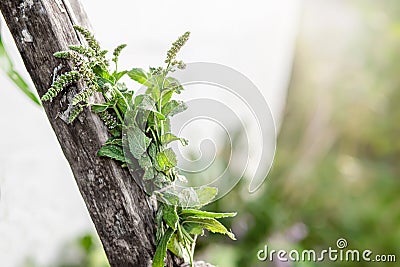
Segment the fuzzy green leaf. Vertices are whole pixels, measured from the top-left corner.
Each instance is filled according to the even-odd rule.
[[[126,92],[122,92],[123,97],[124,96],[128,103],[131,109],[132,106],[133,108],[133,99],[134,91],[124,91]]]
[[[178,236],[175,232],[174,234],[171,238],[168,244],[168,250],[169,250],[174,254],[179,257],[184,259],[186,263],[190,261],[190,258],[183,244],[179,240]]]
[[[193,188],[189,187],[182,190],[179,195],[180,199],[180,205],[184,207],[190,207],[199,206],[200,204],[197,193],[196,192]]]
[[[205,211],[194,209],[182,209],[180,213],[180,215],[186,217],[191,216],[195,217],[212,218],[222,218],[233,217],[237,215],[237,213],[218,213]]]
[[[156,169],[156,174],[155,178],[154,185],[158,188],[165,190],[165,188],[171,185],[171,183],[170,179],[166,175],[161,172],[158,172]],[[165,203],[171,203],[169,204],[173,205],[171,204],[176,205],[176,203],[173,203],[168,201]]]
[[[150,158],[147,153],[145,153],[139,158],[138,162],[139,166],[145,171],[143,176],[143,180],[149,180],[154,178],[154,169],[152,166],[152,162]]]
[[[152,160],[156,160],[157,150],[156,146],[153,142],[152,144],[150,144],[148,153]]]
[[[182,112],[187,109],[187,105],[183,102],[182,101],[172,100],[164,105],[162,108],[162,113],[166,116],[174,116],[174,115],[179,113]]]
[[[150,111],[156,111],[155,104],[154,100],[151,97],[147,95],[139,95],[135,97],[134,104],[135,108]]]
[[[122,147],[123,145],[122,139],[120,138],[111,137],[111,138],[107,140],[105,144],[108,145],[116,145]]]
[[[203,206],[210,203],[216,196],[218,193],[218,189],[215,187],[203,187],[195,190],[198,197],[199,203],[202,207]]]
[[[106,110],[110,107],[109,105],[105,104],[92,104],[91,106],[91,110],[96,113],[104,112]]]
[[[145,170],[143,176],[143,180],[150,180],[154,178],[154,168],[150,167],[151,168],[145,168]]]
[[[115,80],[114,76],[109,73],[107,69],[105,69],[102,67],[98,65],[96,65],[93,69],[93,71],[97,76],[102,78],[111,83],[109,84],[114,84],[115,82]]]
[[[174,193],[176,192],[171,192],[165,191],[161,193],[156,191],[155,193],[160,200],[161,198],[161,201],[169,205],[178,205],[179,203],[179,196]]]
[[[171,148],[169,148],[157,153],[156,159],[158,166],[159,166],[161,171],[164,171],[172,168],[176,166],[177,162],[176,156],[174,152]]]
[[[143,169],[147,168],[152,167],[152,163],[150,158],[147,153],[145,153],[139,158],[138,162],[141,168],[142,167]]]
[[[40,106],[41,106],[41,102],[40,101],[33,91],[31,90],[26,82],[14,68],[13,64],[3,44],[2,39],[0,34],[0,69],[4,71],[4,72],[8,77],[21,91],[22,92],[34,102]]]
[[[169,143],[174,141],[178,141],[179,140],[184,146],[188,144],[188,140],[184,139],[185,138],[180,138],[171,133],[167,133],[161,136],[161,142],[165,145]]]
[[[132,93],[133,96],[133,91],[127,91],[129,90],[125,83],[121,82],[119,82],[116,84],[116,88],[121,92],[128,92]]]
[[[117,100],[117,106],[122,114],[126,114],[126,112],[130,107],[129,108],[129,103],[127,103],[123,96],[120,96]]]
[[[168,205],[163,205],[163,209],[162,207],[163,213],[163,218],[167,225],[171,227],[172,229],[176,230],[177,224],[179,220],[178,214],[177,213],[176,206]]]
[[[99,88],[103,88],[103,91],[105,86],[107,84],[112,84],[112,81],[101,77],[96,76],[97,80],[96,78],[97,85]]]
[[[202,225],[195,223],[189,223],[184,221],[183,227],[189,234],[196,235],[203,235],[204,232],[203,227]]]
[[[193,229],[196,229],[196,225],[208,230],[212,232],[213,233],[227,234],[232,240],[236,240],[236,239],[233,233],[228,230],[225,226],[214,218],[210,218],[206,217],[203,218],[199,217],[191,216],[186,218],[182,224],[193,224]]]
[[[120,146],[112,145],[105,145],[101,147],[97,154],[99,156],[108,157],[122,162],[126,162],[125,156],[124,155],[123,150]]]
[[[148,78],[144,70],[140,68],[133,68],[133,69],[127,72],[128,76],[133,80],[142,84],[148,86],[150,85],[148,81]]]
[[[150,96],[154,101],[158,103],[160,98],[161,93],[159,85],[151,84],[146,91],[146,94]]]
[[[164,260],[166,256],[167,250],[167,246],[171,238],[174,233],[174,231],[172,228],[168,228],[164,234],[160,241],[157,245],[156,251],[154,256],[153,261],[152,267],[164,267]]]
[[[132,154],[136,159],[140,159],[143,154],[144,153],[145,153],[150,143],[151,139],[146,136],[139,128],[135,127],[130,127],[127,132],[128,142],[130,151]]]
[[[163,89],[167,89],[167,88],[179,94],[180,94],[183,89],[184,89],[178,80],[172,77],[168,77],[165,82],[165,88]]]
[[[161,93],[162,102],[161,100],[161,106],[163,106],[170,101],[172,96],[174,92],[174,90],[166,90]]]

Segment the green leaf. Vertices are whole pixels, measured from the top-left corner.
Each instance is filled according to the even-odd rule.
[[[177,232],[180,239],[182,239],[185,241],[182,243],[191,244],[195,242],[195,241],[190,234],[185,228],[180,225],[178,225],[178,232]]]
[[[183,216],[201,217],[212,218],[222,218],[233,217],[237,215],[237,213],[218,213],[205,211],[194,209],[183,209],[180,211],[180,215]]]
[[[139,95],[135,97],[134,104],[135,108],[151,111],[156,111],[155,103],[153,99],[150,96],[146,95]]]
[[[149,85],[148,84],[148,89],[146,90],[146,94],[150,96],[158,103],[160,98],[164,80],[164,76],[162,75],[151,75],[148,81]]]
[[[164,132],[171,132],[171,125],[169,117],[168,119],[167,117],[164,121]]]
[[[117,99],[117,106],[122,114],[126,114],[126,112],[130,107],[129,108],[129,103],[126,102],[123,95],[122,94],[121,92],[121,97],[120,95]]]
[[[150,158],[147,153],[145,153],[139,158],[138,162],[141,168],[142,167],[143,169],[147,168],[152,167],[152,163]]]
[[[98,65],[96,65],[93,69],[93,71],[97,76],[102,78],[109,82],[111,85],[115,84],[115,78],[105,69]]]
[[[183,88],[178,80],[172,77],[168,77],[165,82],[165,88],[172,90],[177,93],[180,94],[181,92],[184,88]]]
[[[27,96],[34,102],[40,106],[41,106],[41,102],[34,92],[30,89],[28,85],[25,81],[20,75],[14,68],[13,64],[3,44],[2,39],[0,34],[0,69],[4,71],[4,72],[13,83]]]
[[[97,154],[97,155],[101,157],[102,156],[111,158],[122,162],[126,162],[125,156],[124,155],[123,150],[120,146],[112,145],[105,145],[101,147]]]
[[[91,109],[94,113],[98,113],[103,112],[109,108],[110,106],[106,104],[93,104],[91,105]]]
[[[144,85],[148,86],[151,84],[148,82],[148,78],[144,70],[140,68],[133,68],[133,69],[127,72],[128,76],[133,80],[138,82]]]
[[[180,205],[183,207],[188,207],[199,206],[200,204],[196,191],[191,187],[187,188],[185,188],[181,191],[179,195],[180,199]]]
[[[160,168],[161,171],[164,171],[172,168],[176,166],[177,165],[177,161],[176,156],[174,152],[171,148],[169,148],[157,153],[156,159],[157,163]]]
[[[133,99],[134,91],[125,91],[127,92],[122,92],[123,97],[124,96],[130,107],[131,109],[133,106]]]
[[[112,81],[104,78],[102,77],[96,76],[97,80],[96,81],[99,88],[103,88],[105,84],[112,84]]]
[[[152,160],[156,160],[157,150],[156,145],[153,143],[151,143],[149,147],[148,153]]]
[[[171,238],[175,231],[171,228],[168,228],[164,234],[160,241],[157,245],[156,251],[154,256],[153,261],[152,267],[164,267],[164,260],[166,256],[167,250],[167,246]]]
[[[178,235],[175,233],[174,233],[169,242],[167,248],[174,254],[179,257],[184,259],[185,262],[189,262],[190,260],[190,258],[184,246],[179,240]]]
[[[111,137],[111,138],[107,140],[105,144],[108,145],[114,145],[121,146],[122,148],[123,144],[122,139],[120,138]]]
[[[189,227],[192,227],[194,229],[199,229],[195,227],[197,226],[195,225],[200,226],[212,232],[213,233],[227,234],[232,240],[236,240],[236,239],[233,233],[226,229],[226,227],[221,223],[214,218],[210,218],[206,217],[203,218],[199,217],[191,216],[186,218],[185,219],[182,223],[183,224],[189,224]],[[195,224],[192,226],[190,226],[190,224]]]
[[[146,136],[139,128],[135,127],[129,127],[127,131],[128,143],[130,151],[135,158],[138,159],[145,153],[150,143],[151,139]]]
[[[176,206],[168,205],[163,205],[163,218],[167,225],[171,227],[172,229],[176,230],[177,224],[179,220],[178,214],[177,213]]]
[[[183,146],[184,144],[184,146],[188,144],[188,140],[184,139],[185,138],[180,138],[171,133],[167,133],[161,136],[161,142],[165,145],[170,143],[171,142],[179,140],[180,141]]]
[[[196,223],[192,223],[184,222],[183,227],[189,234],[196,235],[203,235],[204,232],[203,227],[202,225]]]
[[[143,176],[143,180],[150,180],[154,178],[154,168],[150,167],[151,168],[145,168],[145,170]]]
[[[118,73],[113,73],[113,76],[116,82],[120,80],[124,75],[128,73],[128,71],[124,70],[126,71],[116,72]]]
[[[154,178],[154,169],[152,165],[152,162],[150,158],[147,153],[145,153],[139,158],[138,162],[139,166],[145,171],[143,176],[143,180],[149,180]]]
[[[173,192],[165,191],[161,193],[161,192],[156,191],[155,193],[160,200],[161,198],[161,201],[169,205],[178,205],[179,203],[179,196],[174,193],[176,192]]]
[[[116,88],[121,92],[127,92],[129,90],[125,83],[121,82],[120,82],[116,84]]]
[[[195,190],[198,197],[200,206],[203,206],[210,203],[216,196],[218,193],[218,189],[215,187],[203,187]]]
[[[173,116],[187,109],[187,106],[184,102],[175,100],[171,100],[171,101],[165,104],[162,108],[162,113],[166,116]]]
[[[162,102],[161,100],[161,106],[163,106],[170,101],[171,98],[174,92],[174,90],[166,90],[161,93]]]
[[[158,209],[158,210],[156,214],[156,219],[155,217],[157,229],[156,230],[156,239],[157,243],[159,242],[161,238],[164,233],[164,227],[162,217],[162,209]]]

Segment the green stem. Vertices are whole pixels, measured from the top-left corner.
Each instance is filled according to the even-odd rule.
[[[189,248],[185,246],[185,248],[189,255],[190,265],[192,267],[194,267],[193,259],[193,255],[191,253]]]
[[[120,120],[121,124],[124,124],[124,122],[123,118],[122,118],[120,113],[117,107],[115,106],[113,106],[113,108],[115,112],[116,113],[119,120]]]
[[[194,240],[192,244],[191,251],[191,256],[190,256],[193,260],[194,256],[194,253],[197,239],[198,235],[195,235],[193,239]]]
[[[115,88],[113,88],[114,90],[120,98],[122,98],[127,108],[127,110],[130,110],[130,106],[124,95],[117,89]]]
[[[158,106],[159,113],[162,113],[162,91],[163,91],[166,78],[170,64],[170,61],[167,66],[167,67],[164,72],[162,85],[160,89],[160,95],[159,104],[159,108]],[[162,119],[160,122],[161,133],[161,137],[164,133],[164,124]]]

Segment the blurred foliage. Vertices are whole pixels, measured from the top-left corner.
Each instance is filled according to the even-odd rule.
[[[41,106],[41,102],[40,101],[36,95],[29,87],[27,83],[18,72],[14,69],[14,65],[3,43],[1,33],[0,31],[0,70],[5,73],[5,74],[15,85],[22,92],[35,103],[40,106]]]
[[[55,262],[45,266],[54,267],[109,267],[109,265],[106,256],[98,238],[96,235],[89,233],[84,235],[69,243],[65,244],[56,257]],[[21,267],[38,267],[40,266],[32,259],[27,258]]]
[[[213,209],[238,211],[238,217],[231,226],[239,240],[235,242],[228,242],[215,238],[201,244],[203,249],[197,256],[220,266],[376,266],[374,262],[332,262],[283,264],[257,261],[257,252],[267,244],[275,249],[313,249],[320,251],[329,247],[336,248],[336,240],[344,237],[348,242],[348,249],[372,250],[374,254],[396,254],[399,261],[400,233],[400,199],[398,194],[400,186],[400,144],[399,140],[400,96],[400,2],[394,1],[327,1],[338,2],[357,19],[352,36],[337,36],[328,26],[315,34],[320,35],[317,44],[308,32],[300,32],[294,68],[284,119],[280,132],[274,165],[263,189],[255,195],[249,196],[246,185],[242,183],[226,197],[215,203]],[[335,47],[341,37],[350,39],[344,47]],[[397,263],[386,263],[378,266],[397,266]],[[340,21],[341,10],[335,10]],[[324,14],[320,14],[319,19],[324,19]]]

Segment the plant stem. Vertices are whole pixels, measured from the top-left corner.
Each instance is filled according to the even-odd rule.
[[[122,125],[123,123],[124,125],[124,121],[120,114],[120,113],[117,107],[115,106],[113,106],[113,108],[115,112],[117,115],[117,116],[119,119]]]
[[[194,256],[194,253],[197,239],[198,235],[195,235],[193,239],[194,240],[192,244],[191,251],[191,257],[193,260]]]
[[[130,108],[129,104],[125,97],[118,89],[114,89],[114,90],[118,95],[118,96],[122,98],[127,107],[127,110],[131,109]]]

